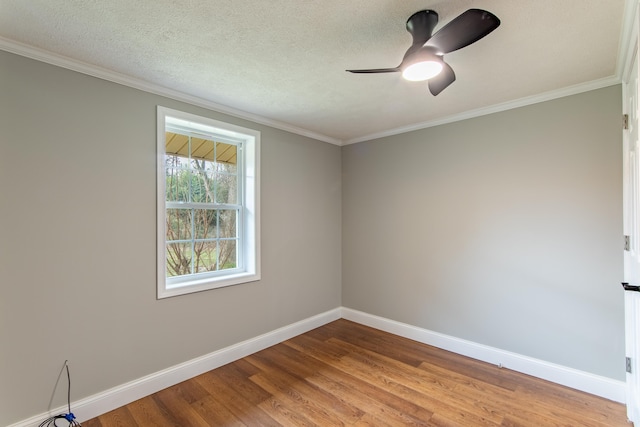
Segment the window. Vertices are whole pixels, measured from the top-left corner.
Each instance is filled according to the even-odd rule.
[[[259,151],[260,132],[158,106],[157,185],[158,298],[162,298],[253,281],[260,279],[259,232]]]

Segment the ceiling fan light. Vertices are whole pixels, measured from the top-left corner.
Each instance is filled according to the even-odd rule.
[[[417,50],[408,52],[403,59],[402,66],[402,75],[406,80],[413,81],[423,81],[434,77],[442,71],[443,67],[442,57],[438,55],[436,49],[430,46],[424,46]]]
[[[402,75],[404,79],[411,81],[422,81],[427,80],[434,77],[439,74],[443,70],[443,66],[441,61],[431,60],[425,60],[418,62],[414,63],[408,66],[402,71]]]

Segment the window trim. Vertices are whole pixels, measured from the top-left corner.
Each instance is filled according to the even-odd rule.
[[[260,147],[260,132],[239,126],[165,107],[157,106],[157,182],[157,298],[159,299],[224,287],[260,280],[260,175],[259,171]],[[167,117],[185,121],[194,129],[206,130],[236,140],[242,140],[243,149],[238,151],[238,156],[242,156],[242,172],[239,176],[243,182],[241,194],[242,202],[241,223],[238,229],[242,263],[239,267],[226,274],[220,271],[206,277],[196,277],[179,281],[179,283],[167,283],[166,266],[166,225],[165,148],[165,136]]]

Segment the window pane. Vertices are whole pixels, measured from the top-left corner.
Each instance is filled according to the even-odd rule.
[[[212,140],[195,137],[191,137],[191,158],[194,159],[206,160],[208,162],[201,162],[201,165],[205,166],[208,165],[211,169],[213,166],[213,162],[215,159],[215,144]]]
[[[172,132],[165,132],[165,152],[175,154],[182,158],[189,158],[189,153],[190,141],[188,136],[174,133]]]
[[[237,196],[237,178],[235,175],[217,174],[216,177],[216,199],[217,203],[232,204],[236,204],[238,199]]]
[[[166,209],[166,241],[187,240],[191,239],[192,233],[192,224],[191,209]]]
[[[213,193],[214,189],[214,181],[212,177],[212,173],[201,169],[194,171],[194,175],[192,181],[192,201],[199,203],[213,203],[214,199]]]
[[[219,268],[220,270],[236,268],[237,266],[236,240],[219,240],[220,253]]]
[[[219,210],[218,226],[219,228],[219,238],[237,238],[237,229],[236,225],[237,221],[237,210]]]
[[[166,168],[165,178],[166,194],[166,201],[180,201],[185,202],[189,201],[190,183],[190,171],[179,168]]]
[[[167,152],[165,155],[165,168],[180,168],[185,170],[189,168],[188,151],[186,156],[176,153],[171,153]]]
[[[209,239],[218,237],[216,228],[217,224],[217,210],[197,209],[194,212],[194,228],[195,232],[194,239]]]
[[[191,245],[190,243],[171,243],[166,245],[166,273],[168,277],[189,274],[191,274],[191,260],[192,256]]]
[[[237,174],[237,146],[229,144],[223,143],[217,143],[216,148],[216,158],[217,166],[216,170],[220,172],[225,172],[233,174]]]
[[[191,169],[195,171],[207,172],[211,172],[215,170],[215,163],[212,162],[207,160],[198,158],[196,157],[197,158],[192,158],[190,162]]]
[[[214,240],[213,242],[196,242],[194,246],[194,273],[199,273],[211,271],[216,271],[217,251],[217,244]]]

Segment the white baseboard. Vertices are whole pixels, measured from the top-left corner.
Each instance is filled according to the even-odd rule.
[[[343,318],[397,335],[473,358],[520,372],[621,403],[625,403],[626,397],[626,383],[556,364],[468,341],[392,320],[343,307],[341,313]]]
[[[340,318],[341,309],[337,308],[225,348],[185,362],[116,387],[83,399],[72,402],[72,411],[80,422],[93,418],[146,396],[259,351],[306,332]],[[44,420],[54,414],[66,413],[68,409],[66,405],[11,425],[7,427],[36,427]]]
[[[537,377],[618,402],[625,403],[626,387],[625,381],[618,381],[483,345],[428,330],[344,307],[340,307],[267,333],[135,380],[83,399],[72,402],[72,410],[79,421],[90,419],[176,384],[244,357],[338,319],[342,318],[463,355]],[[67,407],[63,406],[11,425],[7,427],[34,427],[53,414],[67,413]]]

